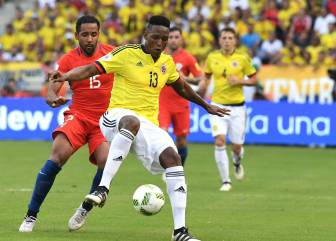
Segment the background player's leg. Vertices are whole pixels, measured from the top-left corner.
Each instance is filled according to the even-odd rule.
[[[241,180],[243,179],[245,174],[244,171],[243,165],[241,163],[244,153],[243,145],[245,138],[246,116],[246,112],[245,107],[234,107],[230,121],[229,135],[232,145],[232,155],[234,167],[234,174],[237,180]]]
[[[220,189],[222,191],[229,191],[231,188],[231,181],[229,175],[229,161],[226,149],[226,145],[225,136],[223,135],[217,135],[215,138],[215,158],[217,166],[218,169],[221,177],[222,185]]]
[[[187,135],[189,134],[190,124],[190,113],[189,109],[188,109],[183,112],[174,113],[172,117],[172,120],[174,129],[174,133],[176,137],[176,145],[178,150],[178,154],[180,155],[182,163],[182,166],[184,166],[188,154],[187,143]]]
[[[234,167],[234,172],[236,179],[241,180],[243,179],[245,175],[243,165],[242,166],[241,161],[243,158],[244,154],[244,150],[243,145],[239,144],[232,143],[232,155]]]
[[[65,135],[60,132],[56,137],[53,143],[52,147],[52,151],[50,157],[46,162],[40,171],[37,176],[36,181],[31,200],[28,206],[28,210],[24,221],[20,227],[19,231],[24,232],[31,232],[33,228],[35,222],[28,222],[32,225],[26,225],[25,221],[28,217],[31,219],[27,221],[35,221],[38,213],[42,204],[53,184],[57,174],[58,174],[62,167],[73,153],[73,148]]]
[[[187,143],[187,139],[186,136],[176,136],[176,145],[178,150],[178,154],[180,155],[182,163],[182,166],[184,166],[188,153]]]

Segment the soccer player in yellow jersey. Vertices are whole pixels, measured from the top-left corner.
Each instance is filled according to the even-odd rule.
[[[214,86],[212,97],[212,104],[216,105],[223,108],[227,108],[231,110],[230,116],[218,117],[220,116],[210,115],[210,121],[212,129],[212,134],[215,139],[215,158],[220,174],[222,181],[221,191],[229,191],[231,188],[231,181],[229,175],[229,162],[226,150],[226,135],[229,134],[230,139],[232,146],[232,152],[234,167],[234,171],[235,177],[239,180],[243,179],[244,175],[244,170],[241,162],[244,152],[243,146],[245,134],[246,116],[246,111],[242,85],[255,85],[257,81],[256,72],[247,53],[242,53],[236,50],[237,36],[235,30],[231,28],[225,28],[220,31],[219,39],[220,49],[212,52],[208,55],[204,71],[205,73],[205,79],[201,81],[199,92],[203,96],[213,76]]]
[[[112,179],[117,172],[121,164],[126,157],[132,145],[137,157],[150,172],[155,173],[165,172],[167,189],[172,208],[174,223],[173,240],[178,241],[186,240],[193,241],[200,241],[189,234],[185,224],[185,216],[187,189],[181,160],[173,141],[166,131],[158,127],[158,104],[160,91],[166,84],[171,86],[183,97],[198,104],[211,114],[222,116],[228,114],[228,109],[209,104],[194,92],[189,85],[180,79],[173,60],[171,56],[162,53],[167,45],[170,23],[168,19],[162,16],[151,16],[144,35],[145,41],[144,45],[135,44],[122,46],[114,50],[109,54],[99,59],[96,63],[77,68],[63,74],[58,72],[53,73],[54,82],[72,81],[82,79],[102,73],[114,72],[115,76],[109,108],[99,121],[102,133],[111,144],[102,179],[96,191],[86,197],[86,201],[100,206],[104,205]]]

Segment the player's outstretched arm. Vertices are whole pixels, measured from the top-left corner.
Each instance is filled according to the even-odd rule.
[[[76,81],[82,80],[99,74],[99,72],[95,64],[94,63],[78,67],[73,69],[66,73],[62,73],[58,71],[54,72],[51,77],[51,81],[55,82]]]
[[[180,77],[181,78],[189,84],[194,85],[196,85],[197,86],[200,82],[202,80],[202,76],[196,77],[189,77],[184,75],[183,72],[180,71],[179,73]]]
[[[232,75],[230,75],[228,76],[228,80],[230,84],[230,85],[234,86],[235,85],[240,85],[253,86],[257,84],[257,76],[256,74],[252,74],[254,75],[248,76],[248,79],[241,79],[236,76]]]
[[[186,82],[179,78],[177,81],[176,81],[171,85],[178,94],[184,98],[197,104],[203,107],[208,113],[220,116],[229,115],[230,110],[209,104],[198,95]]]

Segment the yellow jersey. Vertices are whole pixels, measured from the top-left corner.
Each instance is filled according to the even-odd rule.
[[[210,53],[207,58],[206,61],[204,72],[213,76],[214,83],[214,87],[212,97],[212,101],[221,104],[238,104],[244,102],[245,99],[243,93],[242,85],[231,86],[226,78],[230,75],[233,75],[241,79],[242,79],[246,76],[254,75],[256,71],[252,64],[250,57],[245,53],[240,52],[236,50],[229,56],[224,56],[220,50],[217,50]]]
[[[166,54],[162,53],[157,61],[155,62],[150,54],[145,53],[142,46],[139,44],[129,44],[117,48],[105,56],[99,59],[96,63],[101,72],[110,73],[114,72],[114,82],[111,94],[110,103],[108,109],[117,108],[124,108],[132,110],[151,121],[158,126],[159,95],[162,88],[167,84],[171,84],[180,78],[176,69],[175,64],[171,56]]]

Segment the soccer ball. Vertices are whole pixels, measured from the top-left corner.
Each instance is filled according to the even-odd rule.
[[[133,195],[133,205],[135,209],[139,212],[144,215],[149,216],[156,214],[161,210],[164,204],[165,200],[164,194],[160,188],[152,184],[146,184],[138,187],[135,191]]]

